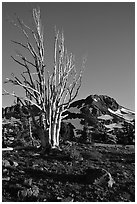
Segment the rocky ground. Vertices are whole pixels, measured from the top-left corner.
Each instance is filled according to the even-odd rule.
[[[42,154],[38,148],[30,146],[24,147],[17,147],[10,151],[7,150],[3,151],[3,180],[2,184],[3,194],[3,202],[18,202],[22,201],[41,202],[82,202],[131,202],[135,201],[135,151],[134,146],[128,146],[89,144],[82,144],[67,142],[61,145],[62,151],[52,151],[49,155],[45,154]]]

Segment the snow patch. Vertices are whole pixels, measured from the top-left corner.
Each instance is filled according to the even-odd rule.
[[[77,129],[83,129],[83,125],[81,124],[81,120],[77,118],[73,119],[68,119],[63,121],[69,123],[70,123]]]
[[[79,111],[81,110],[76,107],[71,107],[67,110],[71,113],[72,113],[80,114],[81,112]]]
[[[129,111],[123,108],[123,109],[121,109],[121,110],[119,109],[116,111],[111,110],[110,108],[108,108],[109,112],[113,113],[114,114],[118,116],[121,117],[124,119],[128,122],[128,121],[132,121],[136,117],[133,115],[133,113],[127,111]],[[122,114],[121,111],[125,112],[125,114]],[[125,111],[126,111],[126,112]]]
[[[121,111],[128,114],[135,114],[135,112],[130,110],[123,107],[122,106]]]
[[[115,123],[111,123],[113,124],[105,125],[104,126],[109,129],[120,128],[121,130],[122,126],[119,122],[119,124]]]
[[[96,98],[92,99],[96,102],[98,102],[98,100]]]
[[[107,115],[104,115],[98,116],[98,119],[107,120],[112,120],[114,118],[112,116],[105,114]]]

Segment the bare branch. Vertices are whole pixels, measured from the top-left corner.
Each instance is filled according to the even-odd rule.
[[[9,92],[4,89],[2,90],[6,93],[3,93],[3,95],[10,95],[14,97],[19,98],[21,100],[22,98],[23,101],[27,101],[31,103],[31,104],[37,106],[41,111],[42,109],[39,105],[28,98],[26,97],[22,97],[14,93],[15,92],[11,93]]]
[[[40,92],[33,88],[29,86],[27,86],[23,84],[22,83],[17,77],[14,78],[17,80],[8,79],[9,81],[10,82],[14,84],[14,85],[18,85],[26,89],[30,89],[31,91],[35,92],[41,96]],[[28,81],[28,83],[29,83],[29,82]]]
[[[12,40],[10,41],[18,45],[19,45],[24,48],[28,50],[28,49],[27,45],[23,44],[23,43]]]
[[[27,67],[25,65],[16,59],[12,56],[11,57],[15,62],[24,67]]]

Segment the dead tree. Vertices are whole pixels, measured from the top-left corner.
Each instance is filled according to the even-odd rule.
[[[37,128],[42,147],[45,148],[50,144],[52,148],[59,147],[59,137],[61,125],[61,121],[63,117],[62,114],[69,106],[71,102],[75,99],[79,91],[81,85],[82,75],[83,71],[76,72],[74,56],[72,54],[68,54],[66,47],[65,49],[64,37],[63,33],[55,32],[54,53],[54,60],[53,69],[51,74],[45,65],[44,44],[43,28],[41,22],[40,9],[33,9],[33,17],[35,29],[30,28],[30,27],[17,17],[17,23],[13,22],[14,25],[19,29],[20,29],[26,40],[26,43],[15,41],[11,41],[21,47],[31,55],[32,61],[20,53],[16,53],[18,58],[12,57],[13,60],[24,69],[21,74],[20,78],[13,74],[11,78],[7,78],[7,82],[10,82],[14,85],[21,87],[25,92],[24,96],[20,97],[15,93],[10,93],[6,90],[4,90],[4,94],[11,95],[20,99],[21,103],[28,108],[29,115],[32,119],[33,123]],[[39,122],[35,120],[35,115],[32,107],[36,106],[39,110]],[[83,59],[82,70],[84,66],[84,61]],[[34,43],[32,43],[32,39]]]

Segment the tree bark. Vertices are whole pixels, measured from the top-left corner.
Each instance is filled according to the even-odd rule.
[[[41,126],[38,130],[38,135],[41,141],[41,144],[42,148],[46,148],[49,147],[50,143],[49,145],[49,134],[47,130],[42,128]]]

